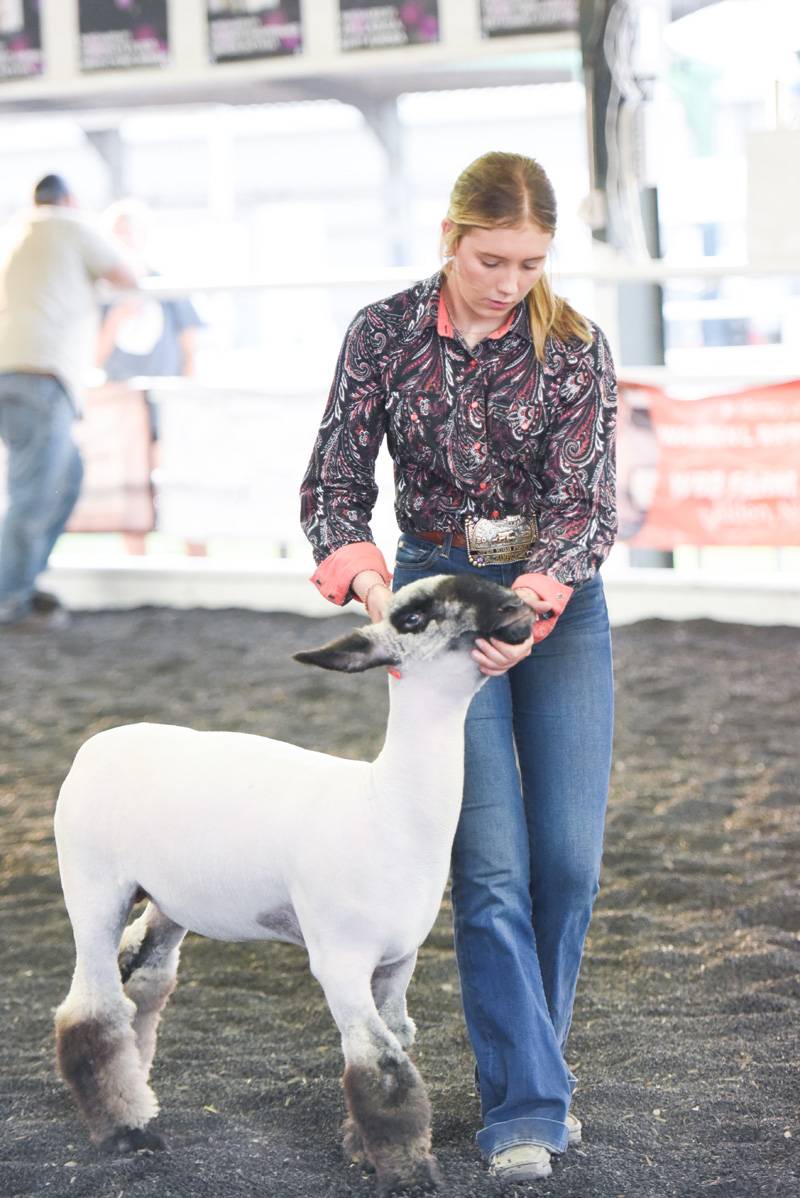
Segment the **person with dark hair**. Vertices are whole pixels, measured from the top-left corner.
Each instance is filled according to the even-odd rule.
[[[82,462],[72,434],[72,424],[79,413],[85,374],[93,361],[98,318],[95,282],[102,278],[123,289],[135,288],[137,278],[117,247],[77,214],[75,199],[61,176],[50,174],[39,180],[34,190],[34,210],[28,216],[0,274],[0,435],[7,451],[7,508],[0,532],[0,628],[55,622],[60,614],[55,598],[36,591],[36,579],[46,568],[52,548],[65,526],[81,489]]]
[[[35,186],[33,196],[35,205],[39,206],[46,205],[56,205],[60,204],[71,205],[73,201],[68,187],[65,181],[60,175],[50,174],[42,178]]]
[[[394,461],[399,538],[392,587],[433,575],[474,573],[512,588],[535,613],[533,637],[520,645],[477,639],[472,657],[486,678],[467,715],[463,805],[452,854],[452,894],[456,951],[467,1027],[475,1055],[483,1124],[476,1137],[494,1175],[504,1182],[527,1182],[550,1175],[550,1157],[581,1141],[581,1122],[569,1108],[576,1081],[564,1057],[583,946],[598,885],[610,766],[613,694],[609,626],[599,569],[615,539],[614,442],[617,381],[604,334],[552,291],[544,270],[557,223],[555,193],[541,165],[526,156],[500,152],[483,155],[458,176],[442,226],[443,269],[433,277],[358,312],[347,334],[302,490],[302,521],[318,564],[312,581],[334,604],[358,597],[374,622],[386,617],[391,596],[389,571],[368,526],[376,495],[374,464],[384,434]]]

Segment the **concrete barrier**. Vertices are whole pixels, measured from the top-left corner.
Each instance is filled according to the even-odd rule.
[[[308,580],[311,563],[277,559],[265,565],[220,562],[213,559],[146,556],[132,559],[119,558],[106,562],[55,559],[42,583],[73,610],[101,610],[149,605],[183,608],[242,608],[265,611],[288,611],[311,616],[332,615],[335,609],[319,596]],[[612,624],[625,624],[648,618],[680,620],[706,618],[735,623],[800,625],[800,575],[759,580],[714,576],[706,573],[639,568],[614,568],[603,573]]]

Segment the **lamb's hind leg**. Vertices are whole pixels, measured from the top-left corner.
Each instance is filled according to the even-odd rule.
[[[147,1083],[131,1022],[135,1014],[135,1004],[124,994],[117,964],[119,939],[131,904],[132,893],[122,894],[116,889],[94,887],[72,888],[65,884],[65,892],[76,944],[76,966],[70,991],[55,1016],[57,1058],[60,1072],[70,1088],[93,1141],[110,1151],[131,1151],[164,1147],[160,1137],[145,1127],[158,1112],[158,1102]]]
[[[136,1005],[133,1028],[145,1078],[149,1076],[156,1045],[157,1031],[162,1012],[176,985],[181,943],[187,930],[172,922],[151,900],[141,916],[125,929],[119,953],[119,969],[125,993]]]
[[[381,1192],[388,1194],[413,1187],[432,1188],[438,1181],[435,1158],[431,1154],[430,1129],[431,1107],[423,1081],[397,1039],[380,1018],[370,987],[371,967],[337,956],[327,969],[312,961],[312,968],[323,986],[328,1003],[341,1034],[345,1059],[344,1088],[349,1119],[346,1129],[354,1145],[362,1146],[368,1160],[374,1166]]]

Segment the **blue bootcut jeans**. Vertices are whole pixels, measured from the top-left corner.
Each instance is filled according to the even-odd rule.
[[[52,376],[27,373],[0,373],[0,436],[8,452],[7,471],[8,504],[0,535],[0,623],[13,623],[29,614],[37,576],[45,570],[53,546],[66,525],[79,493],[83,473],[81,459],[71,433],[75,415],[69,396],[59,381]]]
[[[533,1142],[559,1154],[567,1147],[566,1117],[576,1081],[564,1058],[583,946],[598,885],[611,756],[613,697],[610,633],[602,583],[598,574],[576,588],[552,633],[503,677],[489,678],[472,701],[466,720],[464,800],[451,858],[455,944],[466,1024],[476,1058],[483,1123],[476,1140],[486,1156],[521,1142]],[[422,577],[473,572],[507,586],[525,570],[524,564],[472,567],[464,550],[438,546],[404,532],[398,544],[393,589]]]

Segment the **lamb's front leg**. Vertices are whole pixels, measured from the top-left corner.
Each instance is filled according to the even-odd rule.
[[[330,1008],[341,1034],[345,1060],[344,1089],[353,1140],[359,1141],[369,1162],[374,1166],[381,1193],[388,1194],[414,1187],[433,1188],[438,1182],[436,1162],[430,1151],[431,1107],[423,1081],[393,1032],[389,1030],[380,1017],[371,990],[372,965],[337,954],[312,963],[313,971],[323,987]]]
[[[407,1052],[412,1047],[416,1033],[416,1025],[408,1016],[406,1002],[406,990],[414,971],[417,957],[417,950],[397,962],[375,968],[370,985],[380,1018],[397,1038],[402,1048]],[[370,1166],[360,1131],[352,1117],[348,1114],[342,1129],[342,1141],[345,1158],[351,1162]]]

